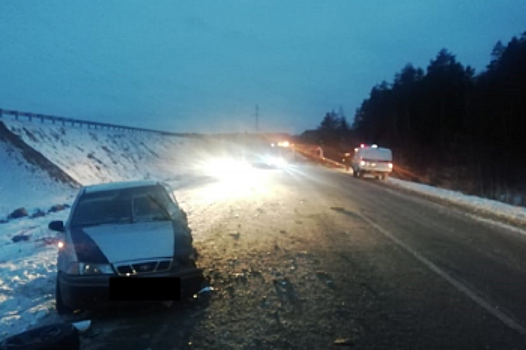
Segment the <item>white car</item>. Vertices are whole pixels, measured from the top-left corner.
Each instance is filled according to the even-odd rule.
[[[59,248],[57,268],[58,272],[56,286],[56,308],[59,313],[67,313],[77,309],[88,309],[100,303],[108,302],[110,277],[178,277],[181,282],[182,295],[193,295],[201,286],[203,279],[202,270],[197,268],[192,236],[185,213],[179,206],[172,192],[161,183],[152,181],[139,182],[121,182],[88,186],[81,188],[72,207],[68,220],[64,223],[60,221],[50,222],[49,229],[63,233]]]
[[[362,145],[360,147],[355,149],[355,153],[351,162],[354,177],[358,177],[362,178],[366,175],[371,175],[377,178],[380,178],[384,180],[388,178],[389,174],[393,171],[393,166],[392,151],[387,148],[382,148],[375,145],[370,146]]]

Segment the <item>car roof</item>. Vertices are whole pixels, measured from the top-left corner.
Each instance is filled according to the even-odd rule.
[[[161,185],[161,183],[157,181],[151,180],[144,180],[142,181],[126,181],[105,183],[86,186],[83,187],[84,193],[93,193],[107,191],[112,190],[129,189],[127,188],[145,187],[150,186]]]

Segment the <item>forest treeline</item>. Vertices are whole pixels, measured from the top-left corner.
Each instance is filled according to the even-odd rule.
[[[356,111],[354,123],[349,127],[342,113],[331,112],[326,114],[317,130],[320,142],[325,145],[342,150],[352,144],[375,143],[392,149],[397,164],[416,180],[519,204],[525,204],[517,194],[526,194],[526,31],[522,36],[514,37],[506,44],[498,42],[491,53],[491,59],[485,70],[477,74],[474,69],[459,62],[453,53],[443,48],[424,70],[409,64],[396,73],[392,82],[385,81],[373,87],[370,94]]]

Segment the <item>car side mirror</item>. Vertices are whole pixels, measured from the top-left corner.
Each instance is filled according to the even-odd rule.
[[[64,232],[65,230],[63,221],[53,221],[49,223],[48,228],[53,231]]]

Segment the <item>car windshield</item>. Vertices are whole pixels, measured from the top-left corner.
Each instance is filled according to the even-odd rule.
[[[83,226],[98,225],[112,223],[130,223],[138,221],[170,220],[170,215],[167,210],[170,204],[170,200],[164,191],[158,186],[149,186],[126,189],[111,190],[84,194],[80,199],[75,210],[72,221],[72,226]]]

